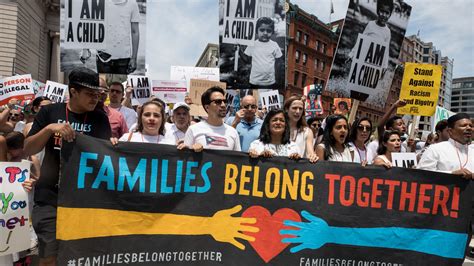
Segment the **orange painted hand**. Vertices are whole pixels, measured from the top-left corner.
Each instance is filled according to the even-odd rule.
[[[216,241],[229,243],[242,250],[246,249],[243,244],[236,240],[236,238],[240,238],[251,242],[256,241],[254,237],[246,235],[242,232],[258,232],[259,228],[248,224],[255,224],[257,219],[253,218],[232,217],[232,215],[237,213],[241,211],[242,207],[240,204],[230,209],[222,210],[216,212],[211,218],[209,222],[210,229],[210,233]]]

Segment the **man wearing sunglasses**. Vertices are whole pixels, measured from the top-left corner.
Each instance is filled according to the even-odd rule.
[[[255,97],[251,95],[246,95],[248,96],[243,97],[241,101],[240,109],[235,116],[231,116],[226,120],[226,124],[230,125],[236,129],[239,135],[242,148],[242,151],[247,152],[249,148],[251,143],[259,137],[262,124],[262,120],[256,117],[257,108],[258,108]]]
[[[185,147],[194,149],[196,152],[200,152],[204,148],[208,149],[241,151],[240,139],[236,129],[224,123],[223,120],[225,118],[227,110],[227,101],[225,97],[225,91],[221,88],[216,86],[210,88],[203,93],[201,97],[201,103],[208,115],[207,121],[202,121],[189,127],[184,138],[184,143],[177,146],[179,150]]]

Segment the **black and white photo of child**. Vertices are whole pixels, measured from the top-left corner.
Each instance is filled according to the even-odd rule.
[[[358,39],[360,34],[370,38],[377,39],[379,44],[388,44],[388,49],[383,50],[383,54],[379,54],[379,58],[383,58],[378,64],[380,71],[371,94],[364,98],[365,102],[380,107],[384,106],[388,95],[396,67],[401,64],[398,58],[400,52],[409,18],[411,11],[411,7],[402,0],[376,0],[364,1],[350,0],[349,6],[335,56],[333,62],[327,86],[327,90],[336,92],[343,97],[350,97],[355,98],[349,81],[351,78],[351,71],[359,46]],[[362,72],[359,67],[358,74]]]

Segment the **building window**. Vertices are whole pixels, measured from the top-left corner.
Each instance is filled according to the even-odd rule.
[[[301,86],[304,87],[305,87],[306,83],[307,74],[306,76],[306,74],[302,74],[302,79]]]
[[[309,38],[308,34],[304,34],[303,39],[303,41],[304,45],[308,45],[308,42]]]
[[[318,84],[318,78],[314,78],[313,83],[313,84],[317,85],[315,84]]]
[[[296,38],[297,42],[300,42],[301,40],[301,31],[298,30],[296,33]]]
[[[294,83],[292,83],[296,86],[297,86],[299,77],[299,72],[295,71],[294,76]]]
[[[319,51],[320,51],[321,47],[321,43],[318,39],[316,42],[316,50]]]
[[[425,62],[425,63],[429,62],[429,57],[427,56],[423,56],[423,62]]]
[[[430,53],[430,49],[428,48],[423,48],[423,53],[425,54],[429,54]]]
[[[325,70],[325,62],[321,61],[321,72],[324,72]]]
[[[300,52],[301,51],[297,50],[296,49],[295,58],[296,63],[299,63],[300,57]]]
[[[322,45],[322,53],[325,54],[327,53],[327,46],[324,42]]]
[[[319,63],[318,59],[315,59],[314,64],[314,68],[316,72],[318,69],[318,63]]]
[[[306,65],[307,61],[307,54],[305,53],[303,53],[303,65]]]

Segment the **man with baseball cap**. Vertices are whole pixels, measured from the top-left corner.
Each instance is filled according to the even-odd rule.
[[[176,145],[182,143],[187,130],[190,125],[191,118],[189,113],[190,109],[189,105],[183,102],[179,102],[174,105],[172,111],[172,119],[173,123],[165,123],[165,137],[163,142],[167,144]]]
[[[36,116],[31,129],[25,141],[24,149],[27,155],[36,154],[44,148],[45,154],[41,170],[41,176],[35,187],[34,204],[32,216],[34,229],[38,236],[39,246],[40,265],[56,265],[56,258],[58,250],[58,243],[56,239],[56,218],[59,181],[60,150],[62,141],[72,142],[78,132],[79,133],[107,140],[111,137],[111,131],[108,119],[104,112],[95,110],[101,93],[98,74],[86,68],[78,68],[71,71],[69,78],[69,87],[70,101],[66,103],[57,103],[42,107]]]

